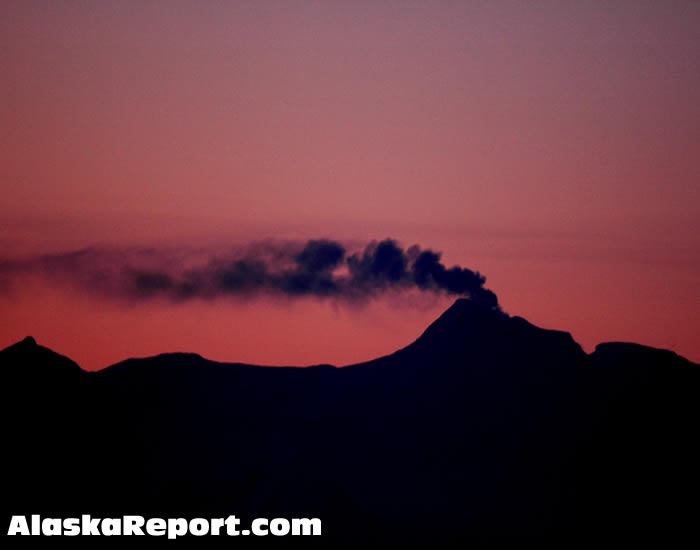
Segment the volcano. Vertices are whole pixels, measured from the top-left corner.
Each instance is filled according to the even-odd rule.
[[[96,372],[86,372],[73,362],[28,338],[1,351],[3,460],[3,517],[9,526],[10,515],[37,514],[55,517],[92,516],[211,517],[315,517],[323,520],[323,542],[446,542],[533,538],[567,540],[685,536],[696,539],[699,451],[695,441],[700,417],[700,368],[672,352],[628,343],[604,343],[587,355],[568,333],[539,328],[526,321],[460,298],[409,346],[373,361],[338,368],[328,365],[299,368],[217,363],[193,354],[174,353],[127,360]]]

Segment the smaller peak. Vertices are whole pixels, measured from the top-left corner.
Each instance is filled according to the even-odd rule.
[[[35,339],[31,336],[27,336],[19,343],[26,346],[37,346],[37,343]]]
[[[319,364],[311,365],[305,368],[314,369],[337,370],[335,369],[339,368],[334,365],[323,363],[324,364]]]
[[[200,359],[204,359],[201,355],[191,352],[168,352],[162,353],[157,355],[156,357],[171,358],[185,358]]]
[[[591,355],[595,357],[611,358],[614,357],[636,357],[636,361],[645,358],[657,357],[676,358],[686,361],[688,360],[670,350],[653,347],[635,343],[625,342],[605,342],[597,345],[594,351]]]

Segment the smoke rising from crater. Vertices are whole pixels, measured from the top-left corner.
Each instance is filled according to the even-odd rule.
[[[390,291],[416,290],[466,297],[486,307],[499,309],[496,294],[484,287],[485,277],[478,272],[459,266],[447,267],[441,261],[441,253],[415,245],[405,249],[392,239],[371,242],[359,251],[348,251],[343,244],[329,239],[317,239],[302,243],[263,242],[236,249],[220,255],[200,254],[194,259],[182,251],[150,249],[110,249],[90,248],[70,253],[41,256],[20,261],[0,260],[0,277],[15,285],[24,274],[37,274],[56,283],[68,283],[80,290],[133,301],[160,299],[179,301],[198,299],[216,299],[228,296],[251,297],[258,295],[279,295],[289,297],[313,297],[343,301],[362,302]]]

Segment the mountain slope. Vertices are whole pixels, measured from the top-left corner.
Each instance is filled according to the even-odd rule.
[[[194,354],[169,354],[126,361],[96,373],[83,373],[75,364],[27,341],[0,352],[0,369],[13,383],[5,386],[4,429],[10,426],[7,450],[13,461],[5,476],[7,513],[37,513],[37,501],[56,516],[71,513],[137,514],[165,516],[316,517],[323,519],[324,540],[470,540],[509,536],[646,536],[669,531],[693,533],[695,510],[682,499],[700,488],[696,472],[699,455],[693,442],[698,420],[698,367],[672,353],[630,344],[604,344],[587,356],[567,333],[540,329],[522,320],[459,299],[413,343],[386,357],[348,367],[272,368],[214,363]],[[34,411],[30,416],[16,415],[17,410]]]

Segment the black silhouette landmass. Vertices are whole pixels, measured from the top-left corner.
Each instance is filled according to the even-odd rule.
[[[256,517],[317,517],[323,521],[322,541],[450,542],[536,537],[565,541],[623,541],[686,536],[697,541],[700,449],[698,442],[700,367],[671,352],[623,342],[603,344],[587,355],[568,333],[541,329],[524,320],[459,299],[413,343],[391,355],[348,367],[275,368],[211,362],[195,354],[168,354],[126,361],[92,373],[28,338],[0,352],[2,384],[2,500],[6,534],[10,515],[37,514],[54,517],[143,515],[161,517],[225,517],[232,513],[248,522]]]

